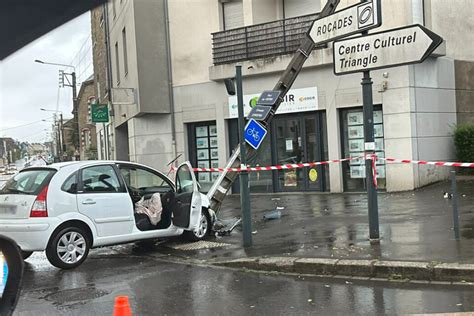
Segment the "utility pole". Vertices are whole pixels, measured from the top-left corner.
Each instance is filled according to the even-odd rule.
[[[75,151],[74,155],[76,156],[76,160],[80,160],[77,158],[79,157],[76,153],[80,151],[80,144],[79,140],[80,136],[79,124],[78,109],[77,99],[76,78],[76,74],[74,71],[70,74],[71,76],[71,80],[72,84],[71,84],[73,96],[73,119],[75,132],[74,137],[74,143]]]

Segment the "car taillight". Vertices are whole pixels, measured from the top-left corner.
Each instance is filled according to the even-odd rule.
[[[34,202],[30,213],[30,217],[48,217],[47,205],[46,200],[47,198],[48,186],[45,186],[40,192],[36,198]]]

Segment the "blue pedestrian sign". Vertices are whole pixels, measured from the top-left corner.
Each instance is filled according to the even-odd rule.
[[[245,128],[244,132],[245,136],[245,140],[249,145],[255,149],[258,149],[267,133],[267,131],[263,126],[253,119],[250,119]]]

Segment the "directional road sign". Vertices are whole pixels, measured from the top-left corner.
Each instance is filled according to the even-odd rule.
[[[260,96],[256,104],[268,106],[273,106],[277,101],[281,93],[280,91],[264,91]]]
[[[423,62],[443,41],[441,37],[428,29],[420,25],[413,25],[381,32],[334,42],[333,48],[334,64],[334,74],[339,75],[378,69]]]
[[[258,105],[253,108],[252,109],[248,115],[247,118],[252,119],[254,119],[258,121],[265,121],[268,116],[272,108],[273,107],[269,106]]]
[[[309,35],[316,45],[326,43],[330,41],[379,27],[382,23],[381,8],[381,0],[374,0],[369,2],[362,2],[346,8],[326,17],[314,21],[314,22],[309,32]]]
[[[252,119],[250,119],[246,126],[244,131],[245,137],[245,141],[256,150],[258,149],[267,133],[267,130],[260,124],[256,121]]]

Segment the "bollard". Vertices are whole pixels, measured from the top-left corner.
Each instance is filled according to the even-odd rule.
[[[458,196],[456,178],[456,171],[451,171],[451,186],[453,214],[453,219],[454,235],[456,240],[460,240],[459,233],[459,224],[458,203]]]

